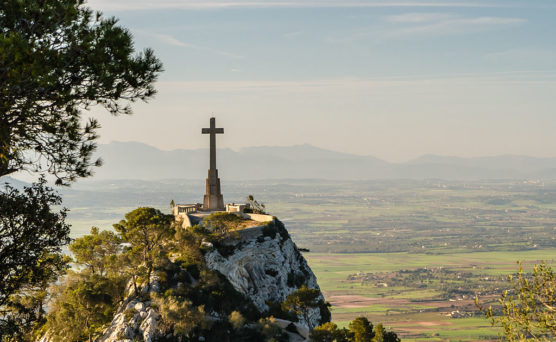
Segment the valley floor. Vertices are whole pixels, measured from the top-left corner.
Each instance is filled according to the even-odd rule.
[[[467,294],[466,288],[482,288],[486,294],[480,298],[488,303],[496,300],[502,286],[506,285],[506,276],[517,271],[516,261],[522,261],[526,271],[533,264],[544,260],[553,266],[556,262],[556,249],[513,252],[475,252],[446,255],[399,253],[367,253],[343,254],[303,253],[316,276],[326,298],[332,305],[332,319],[340,325],[345,325],[356,317],[365,315],[375,324],[381,322],[398,333],[404,341],[483,341],[496,340],[500,330],[494,327],[478,312],[473,299],[474,295]],[[395,284],[401,280],[403,285]],[[412,270],[416,272],[404,272]]]

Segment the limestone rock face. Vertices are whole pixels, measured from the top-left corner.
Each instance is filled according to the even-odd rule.
[[[132,300],[125,305],[121,306],[115,315],[110,325],[103,335],[98,341],[101,342],[132,341],[141,340],[147,342],[153,342],[158,335],[156,327],[159,315],[153,308],[146,306],[151,303],[144,303],[136,300]]]
[[[205,255],[205,261],[209,267],[222,273],[234,287],[238,291],[250,299],[261,312],[268,310],[267,301],[282,303],[287,296],[303,285],[320,290],[315,276],[280,221],[276,221],[268,226],[250,228],[240,232],[239,237],[228,239],[224,244],[230,252],[222,254],[219,249],[215,249]],[[315,308],[310,311],[309,322],[304,322],[303,317],[299,317],[300,323],[314,327],[320,324],[321,318],[320,309]]]
[[[157,329],[157,323],[159,319],[159,315],[150,305],[150,301],[143,302],[136,298],[125,300],[125,302],[117,310],[111,323],[97,342],[128,342],[139,340],[146,342],[152,342],[159,335]],[[150,292],[158,293],[158,282],[155,278],[150,288]]]

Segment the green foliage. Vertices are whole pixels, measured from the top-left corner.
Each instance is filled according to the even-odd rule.
[[[191,300],[197,305],[205,305],[206,311],[213,311],[228,315],[237,310],[243,314],[248,319],[253,320],[261,315],[251,301],[246,298],[234,288],[224,276],[218,272],[209,270],[204,267],[201,270],[197,285],[190,294]]]
[[[189,231],[194,234],[198,236],[208,237],[211,233],[210,230],[203,226],[199,225],[195,225],[193,226],[188,228],[187,231]]]
[[[70,273],[61,285],[57,286],[53,295],[53,299],[48,316],[46,327],[53,341],[82,341],[86,339],[91,341],[93,336],[101,332],[103,325],[111,321],[117,304],[123,291],[123,284],[114,282],[110,279],[99,275],[86,272],[78,273]]]
[[[353,335],[353,342],[370,342],[374,336],[373,330],[373,326],[366,317],[358,317],[352,321],[349,325],[349,330]]]
[[[316,342],[346,342],[353,341],[353,334],[348,330],[344,328],[338,329],[337,325],[331,322],[328,322],[314,328],[310,335],[310,340]]]
[[[161,325],[162,333],[165,334],[172,332],[174,336],[185,335],[187,338],[193,330],[208,324],[208,323],[205,319],[204,305],[197,306],[193,306],[191,302],[187,300],[181,300],[176,296],[165,297],[154,296],[154,304],[158,307],[158,311],[161,316]]]
[[[207,269],[203,262],[194,266],[199,270],[192,282],[193,272],[193,265],[189,265],[186,270],[176,264],[165,264],[164,272],[167,280],[162,285],[163,296],[155,296],[155,301],[163,318],[163,334],[174,336],[172,340],[188,339],[195,340],[200,336],[205,337],[207,341],[217,341],[221,339],[229,340],[243,335],[250,336],[257,340],[263,340],[259,327],[253,330],[247,326],[247,322],[256,322],[261,316],[252,302],[236,291],[223,275]],[[229,318],[222,320],[214,320],[214,315]],[[205,317],[210,311],[211,317]]]
[[[531,275],[525,274],[520,262],[516,278],[510,275],[508,279],[511,287],[510,291],[504,291],[499,300],[501,307],[501,315],[497,315],[493,308],[483,309],[476,298],[476,303],[491,321],[493,325],[501,325],[505,338],[509,341],[553,341],[556,337],[556,279],[553,269],[544,263],[535,266]]]
[[[53,212],[51,207],[61,205],[61,198],[49,188],[45,186],[45,180],[41,181],[25,188],[21,191],[7,185],[0,193],[0,258],[0,333],[0,340],[5,336],[18,336],[43,319],[44,313],[40,299],[45,297],[44,293],[49,283],[53,281],[66,270],[68,260],[60,255],[61,246],[70,242],[69,235],[70,227],[65,223],[66,213],[65,208],[58,212]]]
[[[138,312],[133,306],[132,308],[126,309],[124,312],[125,321],[128,321],[132,319]]]
[[[371,340],[374,342],[400,342],[400,340],[397,335],[396,333],[387,331],[385,329],[381,323],[379,323],[375,328],[374,333],[375,337]]]
[[[288,295],[286,299],[282,304],[283,311],[290,311],[294,313],[303,317],[305,321],[309,326],[309,328],[313,328],[311,325],[309,318],[309,314],[310,310],[314,308],[318,308],[325,304],[323,299],[321,298],[321,294],[319,290],[313,289],[304,285],[297,290]]]
[[[25,188],[23,192],[7,185],[0,194],[0,239],[1,243],[0,248],[0,306],[6,303],[9,296],[17,292],[23,285],[39,281],[42,274],[41,264],[39,261],[49,254],[60,252],[60,246],[69,243],[69,236],[70,226],[65,223],[66,213],[65,208],[56,214],[50,208],[61,204],[61,198],[45,185],[45,180],[42,181]]]
[[[129,275],[122,271],[130,266],[122,263],[119,245],[121,239],[112,232],[105,231],[99,232],[98,228],[92,227],[91,234],[75,240],[70,246],[70,250],[74,253],[76,263],[80,266],[81,272],[71,272],[62,280],[60,284],[51,289],[51,301],[49,313],[45,324],[39,331],[44,334],[47,330],[54,341],[82,341],[86,339],[90,339],[101,331],[104,324],[110,322],[117,306],[123,299],[125,286]]]
[[[114,115],[132,112],[127,102],[150,99],[155,93],[153,84],[162,68],[161,64],[149,49],[137,54],[134,50],[131,34],[125,28],[118,26],[116,18],[105,18],[85,7],[83,0],[59,0],[25,1],[3,1],[0,10],[0,62],[3,70],[0,90],[0,177],[21,170],[45,171],[55,176],[58,184],[66,184],[80,177],[91,176],[91,166],[101,165],[99,160],[90,160],[96,147],[98,123],[94,118],[83,124],[80,111],[96,104],[102,105]]]
[[[146,283],[146,287],[150,287],[151,276],[155,266],[164,258],[165,249],[164,240],[174,235],[175,231],[175,222],[173,216],[164,214],[157,209],[145,207],[141,207],[130,212],[125,215],[125,219],[114,225],[114,229],[119,233],[123,241],[130,243],[132,246],[125,251],[124,261],[129,265],[135,266],[139,272],[132,272],[134,279],[134,285],[137,291],[137,280],[141,280]]]
[[[373,331],[373,324],[364,317],[358,317],[349,323],[349,330],[344,328],[340,329],[333,322],[328,322],[314,328],[310,335],[310,340],[316,342],[400,342],[400,340],[395,332],[390,332],[385,330],[382,324],[377,324]]]
[[[202,263],[203,259],[203,255],[200,246],[204,239],[209,236],[210,232],[203,227],[197,225],[186,229],[177,229],[173,239],[170,241],[172,253],[176,258],[175,261],[181,263],[182,267],[186,268],[190,265],[197,265]]]
[[[99,229],[96,227],[92,227],[89,235],[86,235],[75,240],[69,247],[75,258],[77,263],[87,266],[93,274],[97,273],[103,275],[110,271],[114,272],[119,266],[117,260],[117,255],[120,248],[121,239],[114,233],[109,231],[103,231],[99,233]]]
[[[121,271],[128,266],[121,263],[119,244],[121,240],[112,232],[105,231],[99,232],[98,228],[93,227],[90,234],[76,240],[70,245],[70,249],[74,254],[80,272],[70,272],[58,285],[53,287],[50,292],[50,309],[43,326],[37,329],[37,334],[44,334],[47,330],[53,341],[81,341],[85,339],[90,339],[101,331],[104,325],[110,321],[117,306],[123,299],[124,291],[128,278],[126,273]]]
[[[38,330],[45,323],[46,317],[44,303],[48,297],[47,287],[68,269],[71,258],[55,253],[41,256],[33,273],[29,275],[29,281],[22,286],[17,293],[11,295],[8,300],[2,307],[2,319],[0,325],[0,341],[4,341],[7,337],[7,341],[25,341],[33,339],[33,332]]]
[[[203,225],[211,231],[214,236],[218,239],[224,238],[231,232],[240,228],[245,219],[233,213],[221,212],[217,212],[210,215],[203,219]]]
[[[144,302],[150,299],[160,315],[159,328],[161,335],[159,341],[178,341],[199,340],[202,336],[205,341],[288,341],[288,335],[275,321],[273,317],[259,312],[253,302],[237,291],[225,276],[208,268],[204,260],[201,244],[208,239],[215,239],[213,231],[199,226],[188,229],[174,229],[174,218],[151,208],[139,208],[125,215],[125,219],[114,226],[120,236],[92,227],[90,235],[77,239],[70,247],[80,268],[80,273],[71,272],[56,288],[52,295],[52,310],[40,332],[48,331],[54,341],[79,341],[96,338],[111,319],[117,307],[125,301],[123,296],[127,279],[131,279],[134,286],[148,282],[150,271],[159,279],[159,294],[142,291],[138,288],[128,294]],[[302,287],[288,297],[282,306],[276,305],[284,317],[302,315],[307,322],[310,309],[326,307],[319,290]],[[242,222],[237,216],[217,215],[212,218],[219,224],[223,222]],[[125,311],[125,316],[128,321],[137,314],[135,310]],[[128,242],[128,247],[121,248],[121,242]]]
[[[267,301],[266,303],[269,309],[264,313],[264,317],[273,317],[288,320],[294,322],[298,322],[299,318],[295,312],[289,310],[282,305],[283,304],[271,301]]]

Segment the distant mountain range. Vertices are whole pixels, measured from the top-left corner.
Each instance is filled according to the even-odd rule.
[[[221,179],[238,180],[271,179],[300,179],[309,178],[345,180],[350,179],[428,179],[432,178],[452,180],[501,179],[556,179],[556,158],[542,158],[508,155],[488,157],[466,158],[426,155],[406,163],[390,163],[371,156],[363,156],[331,151],[309,145],[297,145],[286,147],[250,147],[235,151],[228,149],[218,149],[217,154],[217,165]],[[104,165],[95,171],[94,180],[123,179],[151,180],[170,179],[205,179],[209,162],[208,149],[162,151],[146,144],[134,142],[114,142],[99,146],[98,155],[102,157]]]

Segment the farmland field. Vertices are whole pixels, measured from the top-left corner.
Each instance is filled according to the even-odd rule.
[[[340,325],[345,325],[355,317],[364,316],[376,324],[380,322],[398,332],[404,341],[471,341],[496,339],[498,330],[491,327],[489,322],[478,313],[472,295],[459,295],[445,296],[442,290],[442,284],[429,284],[426,288],[403,285],[383,287],[384,283],[366,282],[359,279],[348,279],[351,275],[374,274],[390,274],[397,271],[422,269],[452,271],[456,274],[463,273],[471,275],[465,281],[473,288],[477,288],[489,280],[499,279],[498,285],[506,286],[505,278],[509,274],[515,273],[517,268],[516,261],[521,260],[526,271],[532,264],[545,260],[553,266],[556,260],[556,250],[544,250],[513,252],[474,252],[443,255],[396,253],[373,253],[339,254],[305,253],[305,257],[316,275],[327,300],[332,304],[332,319]],[[491,294],[481,298],[488,303],[498,296]],[[456,311],[455,318],[448,317]],[[458,315],[466,316],[458,319]]]

